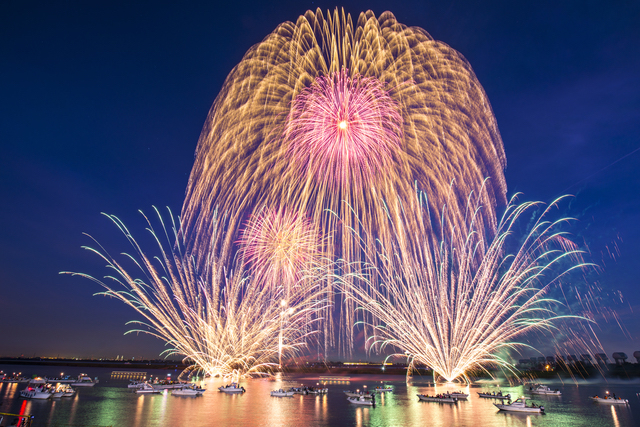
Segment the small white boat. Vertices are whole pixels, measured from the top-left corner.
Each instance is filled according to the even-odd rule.
[[[589,398],[592,400],[599,403],[614,404],[628,404],[628,400],[627,399],[623,399],[619,397],[614,397],[607,395],[600,397],[596,395]]]
[[[55,387],[56,388],[52,387],[50,388],[51,392],[51,398],[60,398],[64,396],[64,391]]]
[[[550,389],[548,386],[542,385],[540,385],[534,389],[532,386],[529,391],[533,394],[538,395],[554,395],[558,396],[562,394],[558,389],[554,390]]]
[[[80,374],[78,377],[77,381],[71,383],[71,386],[78,387],[91,387],[95,386],[98,382],[97,377],[94,381],[92,378],[85,374]]]
[[[280,390],[275,390],[270,392],[270,395],[273,397],[292,397],[294,396],[294,392],[292,391],[285,391],[282,389],[278,389]]]
[[[534,403],[530,406],[526,405],[526,397],[520,397],[515,401],[511,403],[505,404],[494,404],[499,410],[504,411],[516,412],[539,413],[544,413],[544,406],[538,406]]]
[[[145,382],[146,381],[141,381],[131,380],[127,387],[131,389],[136,389],[142,387],[142,386]]]
[[[308,394],[319,395],[323,395],[328,393],[328,388],[320,388],[309,387],[307,388],[307,392]]]
[[[502,392],[494,393],[496,392],[490,393],[483,393],[477,392],[478,396],[484,398],[490,398],[502,400],[510,400],[511,396],[510,394],[503,395]]]
[[[375,392],[381,392],[379,393],[389,392],[393,392],[393,387],[389,386],[377,386],[379,387],[375,387]]]
[[[76,391],[67,383],[62,383],[57,386],[56,391],[60,391],[63,393],[61,397],[71,397],[75,395]]]
[[[366,398],[365,396],[361,396],[359,397],[347,397],[347,399],[350,403],[358,405],[373,406],[375,405],[375,399],[373,398]]]
[[[234,382],[229,385],[219,387],[219,391],[227,393],[243,393],[246,391],[243,386],[239,386],[239,384]]]
[[[163,390],[157,389],[145,382],[142,386],[135,390],[136,393],[141,394],[154,394],[154,393],[158,394],[163,392]]]
[[[171,392],[172,395],[181,396],[200,396],[207,390],[205,389],[188,386],[184,386],[181,388],[174,388]]]
[[[467,399],[469,396],[469,394],[461,393],[463,392],[452,392],[454,393],[449,393],[449,395],[459,400],[467,400]]]
[[[420,401],[436,402],[445,403],[455,403],[459,400],[458,399],[449,394],[445,394],[432,396],[419,394],[416,396],[418,396]]]
[[[349,390],[345,391],[343,391],[346,396],[349,397],[358,397],[362,396],[365,398],[369,399],[373,399],[374,398],[374,394],[373,393],[369,393],[362,391],[363,392],[357,391],[356,392]]]
[[[294,394],[307,395],[309,394],[308,389],[305,387],[292,387],[290,388],[289,388],[288,392],[293,392]]]
[[[27,386],[24,390],[20,391],[20,396],[25,398],[32,399],[49,399],[53,395],[52,391],[46,383],[45,379],[39,378],[35,378],[28,382]]]

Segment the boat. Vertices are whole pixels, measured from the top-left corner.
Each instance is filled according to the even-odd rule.
[[[441,394],[432,396],[419,394],[416,396],[418,396],[420,401],[436,402],[445,403],[455,403],[459,400],[458,399],[449,394]]]
[[[45,381],[49,383],[59,383],[63,384],[65,383],[70,384],[76,382],[77,380],[68,375],[67,376],[61,377],[45,377]]]
[[[71,383],[71,386],[78,387],[91,387],[95,386],[98,382],[97,376],[95,380],[94,380],[86,374],[80,374],[78,377],[77,381]]]
[[[292,392],[295,394],[305,395],[309,394],[308,389],[305,387],[292,387],[286,392]]]
[[[363,396],[368,399],[372,399],[374,398],[374,394],[373,393],[369,393],[362,391],[363,392],[357,391],[356,392],[349,390],[345,391],[343,391],[346,396],[349,397],[358,397]]]
[[[483,393],[477,392],[478,396],[484,398],[490,398],[504,400],[508,400],[512,397],[511,396],[510,394],[503,395],[502,392],[494,393],[496,392],[490,393]]]
[[[327,394],[328,392],[328,388],[320,388],[308,387],[307,389],[307,393],[309,394],[320,395]]]
[[[292,397],[294,396],[294,392],[292,391],[285,391],[282,389],[278,389],[280,390],[275,390],[270,392],[270,395],[273,397]]]
[[[526,406],[526,397],[519,397],[516,401],[505,404],[494,404],[499,410],[503,411],[516,412],[539,413],[544,413],[544,406],[538,406],[534,403],[530,406]]]
[[[628,400],[627,399],[623,399],[619,397],[613,397],[607,394],[606,395],[602,397],[596,396],[598,395],[589,397],[592,400],[599,403],[614,404],[628,404]]]
[[[358,405],[373,406],[375,405],[375,399],[373,398],[366,398],[365,396],[361,396],[359,397],[347,397],[347,399],[350,403]]]
[[[207,390],[205,389],[199,388],[194,385],[195,386],[184,386],[180,388],[174,388],[171,392],[172,395],[181,396],[200,396]]]
[[[467,400],[467,399],[469,396],[469,394],[467,394],[463,393],[459,391],[457,392],[449,393],[449,395],[460,400]]]
[[[61,397],[71,397],[75,395],[76,391],[67,383],[61,383],[56,387],[56,391],[60,391],[63,393]]]
[[[189,384],[185,382],[166,380],[157,381],[157,380],[151,383],[150,383],[153,387],[160,390],[169,389],[177,389],[182,388],[186,385],[188,385]]]
[[[551,389],[547,386],[543,385],[539,385],[535,390],[532,386],[529,391],[533,394],[540,395],[556,395],[558,396],[562,394],[558,389],[554,390]]]
[[[136,389],[141,387],[145,382],[146,381],[143,381],[131,380],[127,387],[129,388]]]
[[[230,393],[244,393],[246,390],[241,386],[237,383],[234,382],[229,385],[219,387],[219,391],[221,392]]]
[[[46,382],[43,378],[35,378],[30,381],[25,389],[20,391],[20,396],[25,398],[32,399],[49,399],[53,395],[52,391],[49,387]]]
[[[154,387],[147,383],[143,383],[143,385],[134,391],[139,394],[147,394],[162,393],[162,390],[154,388]]]
[[[0,381],[0,382],[11,383],[28,383],[30,380],[28,378],[20,376],[4,376]]]
[[[390,386],[377,386],[379,387],[375,387],[375,392],[381,392],[379,393],[389,392],[393,392],[393,388]]]
[[[60,389],[57,387],[50,386],[51,398],[60,398],[64,396],[64,391],[61,389]]]

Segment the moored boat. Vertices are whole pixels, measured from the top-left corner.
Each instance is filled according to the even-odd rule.
[[[539,413],[544,413],[544,406],[539,406],[534,403],[530,406],[526,405],[526,397],[519,397],[516,401],[505,404],[499,404],[493,403],[497,408],[502,411],[516,412]]]
[[[359,397],[347,397],[347,399],[350,403],[358,405],[373,406],[375,405],[375,399],[373,398],[365,398],[365,396],[361,396]]]
[[[237,383],[234,382],[229,385],[218,387],[219,391],[227,393],[244,393],[246,390],[241,386]]]
[[[143,385],[134,391],[139,394],[152,394],[156,393],[157,394],[162,393],[162,390],[154,388],[154,387],[147,383],[143,383]]]
[[[420,401],[436,402],[445,403],[455,403],[459,400],[458,399],[449,394],[441,394],[432,396],[419,394],[416,396],[418,396]]]
[[[508,400],[512,397],[511,396],[510,394],[503,395],[502,392],[495,393],[497,392],[489,393],[483,393],[477,392],[478,396],[484,398],[490,398],[502,400]]]
[[[619,397],[615,397],[609,396],[608,394],[600,398],[598,395],[589,397],[589,398],[595,402],[601,403],[612,404],[628,404],[628,400]]]
[[[71,397],[75,395],[76,391],[67,383],[61,383],[56,387],[56,391],[61,391],[62,393],[62,397]]]
[[[543,385],[540,385],[535,388],[531,387],[529,391],[533,394],[540,395],[556,395],[558,396],[562,394],[558,389],[554,390],[551,389],[547,386]]]
[[[294,392],[292,391],[285,391],[282,389],[278,389],[280,390],[274,390],[270,392],[270,395],[273,397],[292,397],[294,396]]]
[[[366,398],[371,399],[375,398],[373,393],[369,393],[362,391],[355,391],[347,390],[342,392],[348,397],[358,397],[363,396]]]
[[[45,380],[49,383],[53,383],[53,384],[57,383],[66,384],[64,383],[69,384],[73,383],[77,381],[78,380],[74,378],[70,378],[72,377],[68,375],[67,376],[59,377],[45,377]]]
[[[193,386],[186,386],[186,385],[180,388],[174,388],[171,392],[172,395],[179,396],[200,396],[207,390]]]
[[[307,393],[309,394],[320,395],[327,394],[328,392],[328,388],[320,388],[308,387],[307,389]]]
[[[20,396],[25,398],[32,399],[49,399],[53,395],[52,391],[43,378],[35,378],[30,381],[25,389],[20,391]]]
[[[393,387],[389,386],[377,386],[379,387],[375,387],[375,392],[381,392],[379,393],[389,392],[393,392]]]
[[[98,379],[93,380],[92,378],[85,374],[80,374],[77,379],[76,381],[71,383],[71,386],[78,387],[91,387],[95,386],[98,382]]]

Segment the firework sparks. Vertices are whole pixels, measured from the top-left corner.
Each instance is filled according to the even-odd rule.
[[[239,229],[243,220],[261,206],[284,206],[292,214],[307,216],[325,239],[323,251],[332,259],[360,260],[376,251],[373,245],[362,248],[351,232],[375,233],[383,243],[394,240],[392,226],[403,217],[403,211],[417,211],[413,196],[416,186],[428,191],[429,208],[436,216],[447,203],[450,219],[463,228],[466,194],[475,191],[484,178],[491,177],[491,185],[483,193],[483,210],[476,220],[496,229],[495,203],[506,203],[503,169],[506,163],[502,142],[487,96],[463,56],[445,44],[432,39],[423,29],[402,26],[389,11],[376,18],[370,10],[353,22],[351,16],[337,11],[325,17],[320,10],[302,15],[296,23],[286,22],[248,52],[227,78],[209,114],[201,134],[182,212],[187,247],[203,261],[211,249],[230,259],[237,236],[230,232],[225,240],[212,240],[214,233],[210,219],[217,208],[229,213],[229,229]],[[342,303],[339,323],[331,320],[332,312],[325,313],[325,347],[336,344],[348,353],[353,346],[353,307]],[[415,235],[419,226],[409,214],[407,228]],[[449,182],[461,183],[455,195],[450,195]],[[434,221],[433,233],[441,233],[439,221]],[[380,201],[404,201],[390,203],[383,208]],[[342,338],[335,331],[345,331]]]
[[[317,231],[313,227],[310,221],[303,217],[294,215],[281,210],[262,208],[250,218],[242,232],[239,242],[243,256],[243,260],[252,273],[253,278],[265,289],[273,287],[284,287],[287,295],[291,286],[301,283],[303,274],[313,268],[319,267],[321,239]]]
[[[368,346],[393,347],[414,364],[418,363],[432,367],[437,374],[448,381],[466,377],[469,370],[492,366],[514,369],[509,361],[499,355],[501,351],[526,345],[513,340],[530,332],[551,330],[560,318],[577,317],[557,315],[553,309],[561,304],[547,296],[548,290],[570,271],[585,267],[580,250],[566,238],[560,228],[565,219],[548,221],[550,209],[557,201],[544,210],[520,244],[512,242],[520,218],[541,207],[540,203],[515,204],[512,199],[498,227],[497,234],[489,241],[485,240],[486,233],[475,223],[481,208],[476,202],[470,206],[467,231],[461,230],[444,215],[445,238],[439,241],[428,234],[418,236],[406,246],[398,243],[390,247],[381,246],[371,273],[379,276],[380,283],[364,289],[343,281],[345,287],[350,287],[354,300],[376,320],[371,325],[375,332],[368,340]],[[424,230],[430,230],[428,214],[419,219]],[[400,222],[399,234],[406,233]]]
[[[230,265],[228,274],[213,250],[208,252],[209,258],[202,264],[185,251],[180,236],[180,225],[171,216],[171,228],[167,229],[158,212],[162,226],[161,233],[156,233],[149,219],[145,216],[151,233],[158,246],[160,256],[151,258],[147,256],[126,227],[117,217],[107,215],[123,233],[134,248],[136,256],[124,254],[124,258],[134,262],[135,269],[145,277],[138,278],[120,262],[103,249],[85,248],[99,255],[116,274],[104,278],[115,281],[117,288],[87,274],[69,273],[91,279],[107,289],[101,294],[118,299],[136,310],[146,320],[130,322],[142,326],[128,332],[144,332],[164,340],[171,348],[164,352],[165,356],[180,355],[195,368],[211,376],[246,376],[271,372],[277,366],[279,357],[298,354],[307,344],[307,339],[313,332],[312,323],[318,320],[317,313],[326,307],[320,285],[322,271],[308,269],[304,273],[305,287],[292,283],[286,296],[282,287],[275,292],[266,292],[247,275],[240,266]],[[226,229],[218,224],[217,213],[211,218],[216,224],[216,230]],[[168,244],[162,244],[164,236]]]
[[[304,90],[294,100],[287,123],[285,138],[302,176],[306,174],[312,176],[331,192],[337,192],[350,186],[361,187],[372,177],[384,173],[391,165],[391,154],[401,147],[402,133],[402,119],[397,105],[384,89],[381,82],[375,78],[348,77],[347,69],[327,77],[318,77],[311,87]]]

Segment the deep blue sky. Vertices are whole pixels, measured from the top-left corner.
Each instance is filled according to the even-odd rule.
[[[151,205],[168,206],[179,213],[202,124],[226,76],[251,45],[259,42],[281,22],[295,19],[309,9],[343,7],[353,15],[370,8],[378,15],[388,9],[404,24],[420,27],[462,53],[471,63],[493,106],[504,142],[508,165],[506,171],[509,194],[525,192],[524,198],[548,201],[563,193],[577,194],[568,211],[580,220],[573,230],[578,240],[587,242],[596,261],[602,261],[601,252],[616,243],[620,253],[615,262],[606,256],[607,267],[598,279],[605,289],[620,290],[625,300],[616,307],[632,337],[625,336],[617,326],[601,322],[599,331],[607,352],[640,350],[638,314],[640,310],[640,151],[622,158],[640,147],[640,3],[636,1],[436,1],[306,2],[302,1],[200,2],[190,5],[173,2],[1,0],[0,5],[0,259],[1,355],[35,355],[156,357],[164,345],[151,337],[121,335],[137,314],[117,301],[91,295],[102,289],[89,281],[57,274],[64,269],[102,276],[105,264],[79,247],[90,242],[82,233],[89,232],[115,253],[129,248],[101,212],[119,215],[136,235],[145,235],[138,209],[151,212]]]

